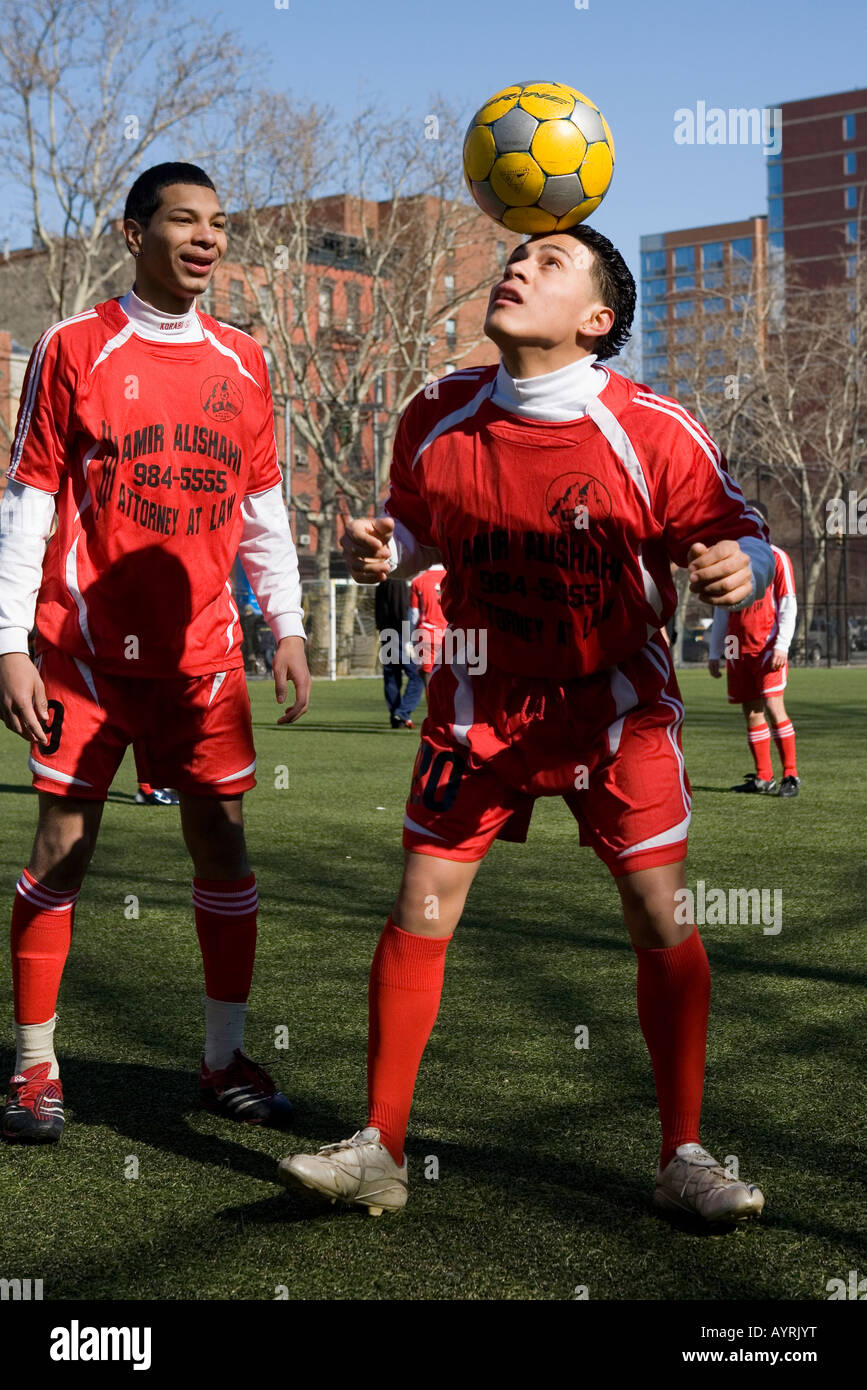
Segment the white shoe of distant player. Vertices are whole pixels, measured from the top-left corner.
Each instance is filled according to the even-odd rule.
[[[739,1223],[759,1216],[764,1206],[764,1196],[757,1186],[729,1176],[717,1161],[697,1143],[688,1143],[680,1146],[664,1170],[657,1172],[654,1195],[654,1204],[665,1210],[683,1212],[699,1216],[709,1223]]]
[[[380,1132],[377,1128],[369,1127],[356,1132],[350,1139],[323,1147],[316,1155],[290,1154],[282,1159],[278,1168],[279,1179],[286,1186],[300,1187],[317,1192],[334,1203],[339,1201],[367,1208],[370,1215],[379,1216],[384,1211],[394,1212],[403,1208],[407,1199],[407,1161],[404,1155],[403,1165],[398,1165],[380,1140]]]

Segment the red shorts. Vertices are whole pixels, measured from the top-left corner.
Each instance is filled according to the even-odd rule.
[[[435,627],[429,624],[422,623],[416,633],[415,638],[416,664],[420,670],[426,674],[430,674],[439,663],[446,629]]]
[[[474,861],[483,858],[494,839],[525,841],[536,797],[561,795],[578,821],[581,844],[591,846],[615,876],[680,861],[686,856],[691,797],[681,746],[683,706],[665,642],[657,635],[638,653],[621,664],[585,679],[558,684],[553,680],[518,676],[492,669],[473,677],[463,665],[439,666],[429,685],[429,713],[424,722],[405,816],[403,842],[406,849],[455,860]]]
[[[52,646],[36,658],[46,690],[51,720],[49,745],[31,744],[30,765],[36,789],[56,795],[104,801],[128,745],[134,742],[139,770],[153,786],[168,786],[191,795],[235,797],[255,786],[255,762],[249,697],[243,668],[196,677],[140,678],[103,674]]]
[[[767,650],[756,654],[741,655],[737,660],[726,660],[728,702],[738,704],[760,700],[768,696],[784,693],[787,682],[788,662],[778,670],[771,670],[769,664],[772,658],[772,651]]]

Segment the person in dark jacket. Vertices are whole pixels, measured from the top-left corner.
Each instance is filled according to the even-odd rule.
[[[410,607],[410,585],[404,579],[389,579],[378,585],[375,596],[375,619],[382,643],[380,657],[383,667],[385,700],[388,706],[392,728],[414,728],[411,716],[419,701],[423,688],[422,674],[412,662],[408,648],[410,633],[409,613]],[[407,683],[402,691],[404,675]]]

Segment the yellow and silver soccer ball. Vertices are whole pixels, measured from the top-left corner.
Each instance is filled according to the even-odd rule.
[[[580,223],[596,210],[609,188],[614,168],[614,144],[610,128],[598,107],[587,96],[567,84],[552,82],[521,82],[505,88],[488,99],[470,121],[463,145],[464,172],[468,188],[480,209],[515,233],[534,233],[566,229]]]

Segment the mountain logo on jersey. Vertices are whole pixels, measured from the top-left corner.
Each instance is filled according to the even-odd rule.
[[[202,384],[200,397],[203,410],[210,418],[223,422],[235,419],[241,412],[243,405],[243,397],[239,386],[233,379],[223,376],[214,376],[206,379]]]
[[[568,532],[574,528],[584,529],[588,521],[603,521],[608,519],[612,512],[612,501],[609,492],[601,482],[590,474],[562,474],[551,483],[547,489],[545,503],[548,516],[557,522],[561,529]]]

